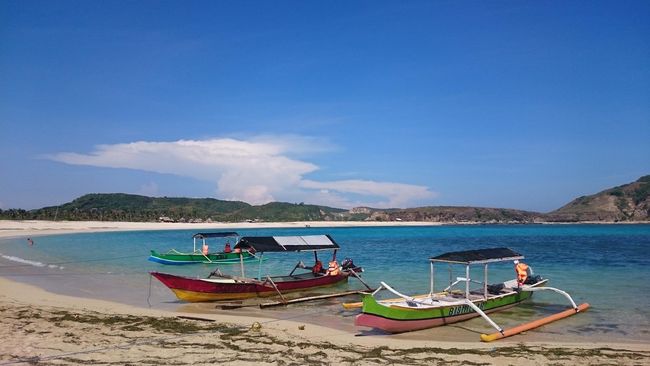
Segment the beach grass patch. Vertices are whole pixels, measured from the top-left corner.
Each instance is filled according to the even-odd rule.
[[[200,363],[205,363],[207,358],[214,359],[215,364],[227,362],[257,363],[270,363],[280,365],[315,365],[371,363],[381,364],[483,365],[492,364],[504,358],[522,363],[531,362],[561,365],[579,361],[595,365],[634,364],[646,364],[650,359],[650,351],[637,351],[604,347],[599,348],[551,347],[528,345],[524,343],[502,343],[490,348],[451,348],[429,347],[395,348],[388,346],[370,347],[353,344],[339,345],[325,341],[319,342],[284,337],[263,331],[255,332],[244,326],[171,317],[157,317],[107,314],[88,312],[78,312],[25,309],[13,309],[11,315],[19,319],[37,314],[49,322],[49,329],[53,330],[56,324],[67,329],[51,331],[46,328],[39,331],[23,329],[25,333],[44,335],[49,334],[60,334],[64,343],[78,343],[82,348],[87,341],[80,335],[86,332],[96,332],[105,337],[92,346],[113,347],[116,338],[125,337],[127,342],[114,348],[127,349],[134,346],[174,350],[200,357]],[[87,359],[71,358],[62,355],[55,358],[65,364],[93,364],[122,365],[136,360],[130,359],[105,362],[91,358]],[[146,357],[131,364],[162,365],[184,365],[191,364],[189,360]],[[166,334],[143,337],[138,333],[147,330]],[[41,365],[47,363],[44,359],[34,358],[23,362]],[[201,338],[186,342],[182,339],[187,336]],[[257,354],[250,354],[251,347],[260,350]],[[82,324],[75,327],[70,322]]]
[[[231,327],[227,325],[219,323],[212,323],[206,324],[188,320],[171,317],[158,318],[156,317],[141,317],[129,315],[111,315],[109,316],[89,313],[83,314],[72,313],[67,311],[55,311],[48,320],[58,326],[62,326],[61,322],[67,321],[81,323],[106,326],[121,326],[121,329],[127,331],[143,331],[147,329],[152,329],[160,332],[171,333],[185,334],[203,331],[217,331],[228,334],[237,334],[242,332],[241,328],[237,327]]]

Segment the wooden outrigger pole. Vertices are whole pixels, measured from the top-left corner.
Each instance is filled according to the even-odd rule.
[[[317,295],[315,296],[303,297],[282,301],[268,302],[259,304],[259,307],[262,308],[292,304],[295,303],[304,302],[323,299],[339,297],[358,294],[362,292],[358,290],[349,291],[331,294]]]

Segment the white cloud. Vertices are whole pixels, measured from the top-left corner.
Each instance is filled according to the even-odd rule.
[[[379,182],[363,180],[348,180],[324,182],[318,182],[310,180],[303,180],[300,185],[305,188],[318,189],[321,196],[330,197],[340,197],[331,191],[342,193],[351,193],[357,195],[375,197],[381,198],[370,203],[357,202],[357,205],[366,205],[374,207],[386,208],[393,207],[405,207],[418,202],[431,199],[438,195],[434,192],[430,191],[428,187],[415,185],[386,182]]]
[[[241,200],[255,205],[273,201],[281,201],[315,203],[337,207],[351,207],[359,205],[375,205],[372,207],[404,207],[436,196],[427,187],[405,184],[359,180],[319,182],[303,178],[319,168],[314,164],[296,159],[289,156],[319,153],[333,149],[331,145],[317,139],[298,136],[278,136],[264,135],[247,140],[231,138],[221,138],[205,140],[183,140],[168,142],[150,142],[146,141],[109,145],[98,145],[93,152],[86,154],[65,152],[49,155],[49,159],[69,164],[131,169],[183,176],[213,182],[217,185],[217,198],[232,200]],[[158,187],[153,183],[142,187],[141,191],[157,192]],[[372,200],[351,199],[352,196],[370,197]]]

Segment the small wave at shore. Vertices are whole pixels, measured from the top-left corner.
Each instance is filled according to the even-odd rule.
[[[44,267],[58,269],[64,269],[64,267],[53,264],[48,264],[36,261],[29,260],[18,257],[6,255],[0,253],[0,257],[11,261],[33,266],[38,267]]]

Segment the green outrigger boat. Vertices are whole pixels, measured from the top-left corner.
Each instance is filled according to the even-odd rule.
[[[375,292],[363,295],[362,303],[343,304],[347,308],[362,307],[362,313],[355,318],[355,325],[378,329],[391,333],[407,332],[439,326],[467,320],[479,316],[485,319],[498,332],[481,335],[481,340],[487,342],[517,334],[572,315],[589,308],[589,304],[585,303],[578,306],[567,292],[546,286],[548,280],[537,276],[531,276],[522,284],[515,279],[488,285],[488,265],[504,262],[518,261],[524,257],[508,248],[492,248],[448,253],[431,258],[430,294],[411,296],[402,294],[383,282]],[[508,329],[502,329],[486,314],[509,308],[531,298],[533,292],[548,290],[564,295],[571,304],[571,308],[553,315]],[[434,292],[434,263],[443,263],[449,265],[449,285],[441,292]],[[470,278],[470,265],[483,265],[483,281],[475,281]],[[452,265],[465,266],[464,277],[457,277],[454,282],[451,270]],[[381,300],[376,297],[381,290],[386,290],[399,297],[391,299]],[[479,288],[470,288],[471,283],[480,284]],[[461,286],[457,289],[453,289],[457,285]]]
[[[217,232],[213,233],[198,233],[193,235],[194,245],[193,252],[182,252],[172,249],[164,253],[160,253],[151,249],[151,254],[148,260],[167,265],[210,264],[233,264],[257,259],[254,253],[246,251],[242,252],[238,251],[234,251],[208,252],[208,245],[206,239],[211,238],[220,238],[225,239],[227,248],[231,247],[230,243],[228,239],[232,237],[234,242],[232,245],[233,249],[239,240],[239,234],[235,232]],[[197,239],[201,241],[201,246],[197,249]]]

